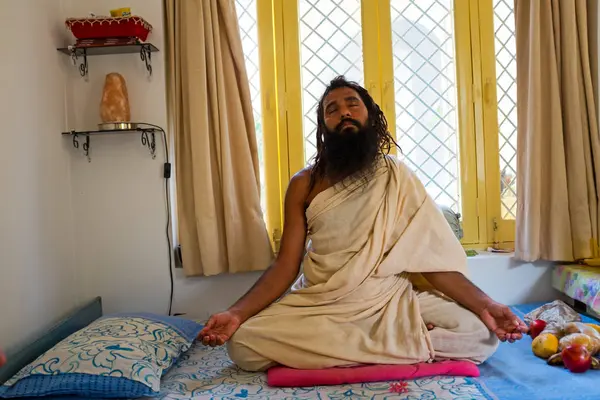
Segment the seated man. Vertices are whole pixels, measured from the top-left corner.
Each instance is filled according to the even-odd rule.
[[[330,83],[318,105],[317,154],[313,165],[295,175],[290,182],[285,201],[285,221],[280,251],[275,261],[250,290],[228,310],[211,316],[198,338],[206,345],[215,346],[227,343],[230,357],[240,368],[251,371],[262,371],[279,364],[294,368],[311,369],[368,364],[407,364],[446,359],[458,359],[481,363],[493,354],[500,340],[512,342],[521,338],[527,327],[507,307],[492,300],[466,278],[467,269],[466,254],[443,216],[414,173],[388,153],[394,142],[387,129],[387,122],[381,110],[364,88],[339,76]],[[298,277],[301,264],[304,272]]]

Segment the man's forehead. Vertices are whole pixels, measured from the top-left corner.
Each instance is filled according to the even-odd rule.
[[[361,100],[360,96],[357,91],[349,87],[338,88],[333,90],[329,93],[327,95],[324,100],[324,106],[326,107],[328,104],[348,99],[349,98],[355,98]]]

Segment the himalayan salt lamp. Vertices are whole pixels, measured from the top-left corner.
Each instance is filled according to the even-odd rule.
[[[100,107],[100,115],[103,123],[125,122],[129,122],[131,118],[127,87],[124,77],[117,73],[110,73],[106,75]]]

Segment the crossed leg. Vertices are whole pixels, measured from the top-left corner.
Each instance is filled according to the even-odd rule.
[[[434,292],[424,291],[417,294],[422,318],[425,323],[434,327],[429,332],[436,356],[436,360],[453,359],[471,361],[479,365],[490,357],[497,349],[499,342],[495,334],[488,329],[479,318],[479,317],[450,299]]]

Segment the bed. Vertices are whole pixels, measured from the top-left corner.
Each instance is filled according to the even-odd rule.
[[[557,265],[553,268],[552,277],[552,283],[553,287],[573,299],[580,307],[582,311],[588,311],[600,316],[600,267],[593,267],[581,265]]]
[[[230,361],[224,348],[208,348],[197,343],[178,360],[175,366],[162,378],[160,399],[289,399],[407,399],[440,400],[493,399],[596,400],[600,398],[600,371],[589,371],[584,374],[575,375],[560,367],[548,367],[543,360],[534,357],[530,349],[531,339],[527,337],[514,344],[502,343],[494,357],[480,367],[481,378],[443,377],[425,378],[407,382],[408,393],[394,393],[389,390],[394,382],[388,382],[307,388],[272,388],[267,385],[265,375],[260,373],[248,373],[238,370]],[[42,339],[24,347],[22,351],[11,355],[7,367],[0,369],[0,383],[12,374],[71,333],[100,317],[102,313],[100,298],[77,311],[49,331]],[[528,304],[511,307],[520,317],[542,304]],[[598,322],[584,315],[583,319],[589,322]]]

